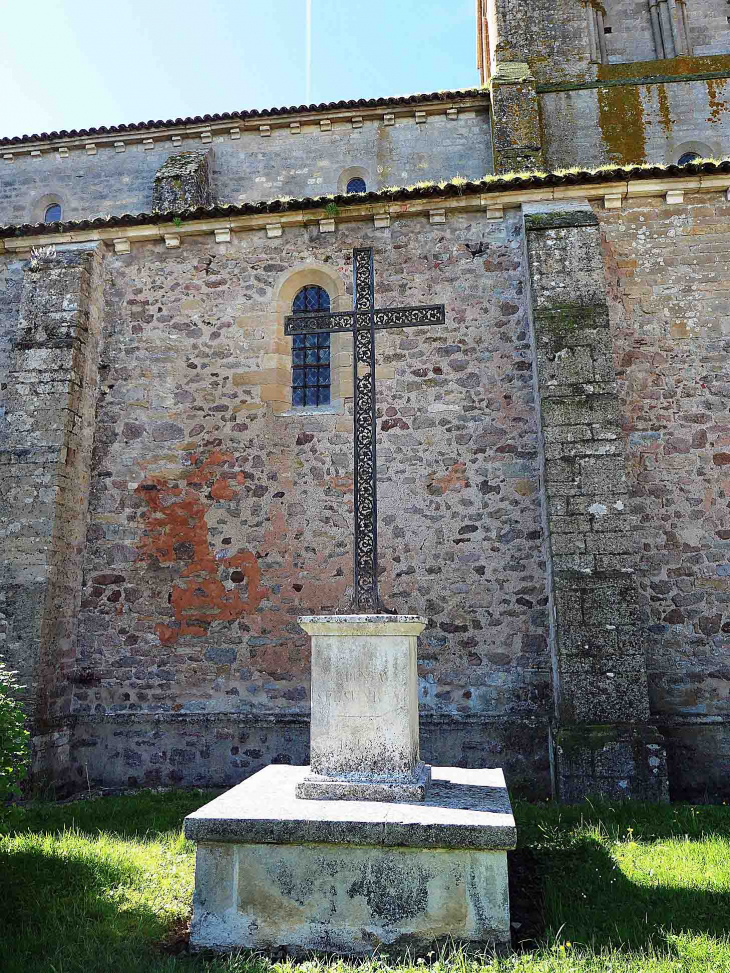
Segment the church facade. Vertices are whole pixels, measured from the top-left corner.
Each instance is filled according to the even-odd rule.
[[[283,319],[298,311],[352,308],[352,250],[373,247],[377,307],[445,304],[446,325],[383,331],[376,341],[380,588],[388,607],[429,618],[418,650],[423,757],[440,765],[501,766],[517,794],[573,800],[590,793],[658,799],[726,799],[730,738],[730,257],[730,8],[724,0],[606,0],[477,0],[478,86],[457,91],[191,118],[0,139],[0,651],[27,684],[37,778],[63,791],[92,786],[227,786],[273,762],[308,762],[308,642],[296,617],[347,610],[352,583],[353,492],[352,339],[348,335],[286,337]]]

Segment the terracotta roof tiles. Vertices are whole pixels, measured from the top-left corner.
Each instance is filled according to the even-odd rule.
[[[464,89],[380,98],[343,100],[334,102],[256,110],[249,110],[200,115],[166,120],[152,120],[118,125],[56,131],[46,133],[0,138],[0,145],[7,146],[61,139],[125,133],[233,120],[240,121],[250,119],[353,109],[363,109],[463,99],[488,96],[488,90],[479,88]]]
[[[322,209],[332,202],[342,208],[372,204],[481,194],[485,195],[553,187],[587,185],[698,175],[730,175],[730,160],[723,161],[649,166],[609,167],[593,170],[546,173],[523,173],[501,177],[490,176],[481,181],[438,184],[408,188],[397,188],[359,194],[281,199],[240,204],[221,205],[178,212],[140,213],[64,222],[0,226],[0,238],[59,233],[95,229],[163,224],[179,220],[188,221],[266,214],[278,214],[300,210]]]

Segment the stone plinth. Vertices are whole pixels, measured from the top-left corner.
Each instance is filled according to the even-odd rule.
[[[426,620],[417,616],[353,615],[345,616],[307,616],[299,619],[301,627],[311,636],[312,649],[311,670],[312,689],[311,746],[311,772],[298,784],[297,797],[310,799],[424,801],[431,770],[420,761],[417,676],[417,637],[426,626]]]
[[[296,956],[313,950],[363,956],[377,949],[398,952],[411,948],[419,953],[451,939],[471,944],[501,947],[510,942],[507,851],[516,845],[516,829],[501,770],[434,769],[432,785],[423,804],[300,800],[295,795],[308,769],[271,765],[185,819],[185,837],[197,842],[196,881],[190,943],[193,950],[269,949],[282,946]]]

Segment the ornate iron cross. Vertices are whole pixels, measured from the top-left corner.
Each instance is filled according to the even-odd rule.
[[[352,312],[318,312],[288,316],[285,320],[285,335],[321,333],[352,333],[354,342],[353,366],[354,376],[354,403],[355,529],[353,611],[357,613],[378,613],[386,611],[381,604],[378,589],[377,536],[377,474],[376,451],[375,362],[375,330],[445,324],[445,306],[441,305],[375,309],[373,254],[372,247],[353,250],[354,308]]]

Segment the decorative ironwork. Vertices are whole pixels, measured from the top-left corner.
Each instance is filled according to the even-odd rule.
[[[355,314],[351,311],[330,313],[324,312],[296,314],[285,319],[285,335],[289,335],[323,332],[331,333],[344,332],[350,332],[354,329],[355,321]]]
[[[434,305],[430,306],[395,308],[374,311],[373,316],[374,329],[386,329],[402,327],[409,327],[423,325],[445,325],[445,312],[444,305]]]
[[[382,329],[445,324],[445,306],[439,305],[376,309],[374,295],[373,248],[362,248],[353,250],[354,311],[327,313],[323,311],[293,315],[285,318],[285,334],[291,336],[348,332],[353,334],[353,355],[355,499],[355,529],[353,611],[357,613],[391,613],[381,603],[378,590],[377,525],[377,473],[375,383],[375,332]]]

